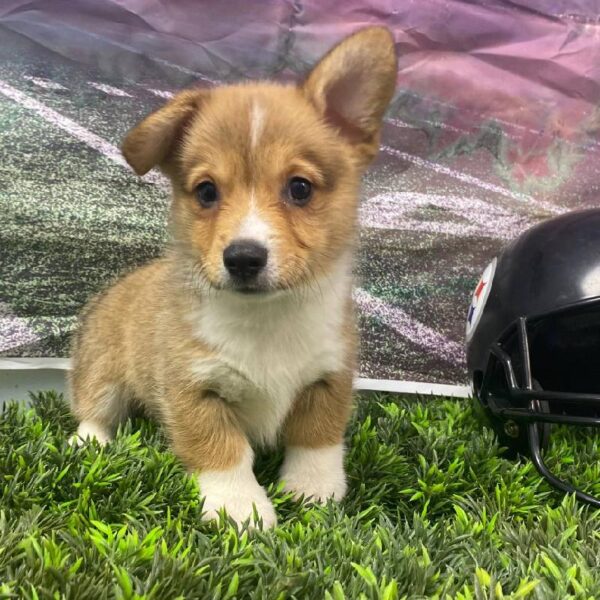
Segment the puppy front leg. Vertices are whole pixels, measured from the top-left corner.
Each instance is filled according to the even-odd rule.
[[[339,500],[346,494],[346,484],[343,438],[352,407],[352,375],[349,371],[332,375],[306,388],[297,399],[285,423],[284,430],[286,453],[281,472],[284,488],[298,496],[312,497],[314,501],[325,502],[329,497]]]
[[[171,410],[167,420],[167,425],[175,453],[190,470],[198,475],[201,496],[205,497],[203,520],[218,519],[218,512],[222,507],[238,524],[250,518],[253,523],[254,507],[265,528],[276,525],[276,513],[264,489],[259,485],[253,472],[253,451],[237,421],[235,414],[225,401],[212,392],[199,391],[172,394]]]

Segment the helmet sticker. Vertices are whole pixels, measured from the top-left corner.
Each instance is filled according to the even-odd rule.
[[[466,330],[466,336],[468,342],[470,340],[479,322],[484,310],[485,305],[491,289],[497,262],[495,257],[487,266],[482,275],[477,285],[473,294],[467,317]]]

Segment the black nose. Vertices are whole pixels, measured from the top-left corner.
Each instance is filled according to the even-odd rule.
[[[255,242],[247,240],[242,240],[231,243],[224,251],[223,256],[224,264],[231,276],[237,279],[247,281],[256,277],[259,273],[267,264],[268,252],[265,247]]]

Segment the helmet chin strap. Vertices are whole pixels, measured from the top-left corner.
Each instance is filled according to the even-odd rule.
[[[528,424],[528,437],[532,461],[540,474],[553,486],[567,493],[574,493],[577,499],[585,502],[597,508],[600,508],[600,499],[590,495],[559,479],[550,472],[543,459],[540,444],[539,430],[536,422]],[[535,400],[531,402],[531,408],[535,410],[534,404]]]

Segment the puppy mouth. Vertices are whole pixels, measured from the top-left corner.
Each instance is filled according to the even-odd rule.
[[[305,278],[296,277],[292,282],[269,277],[266,273],[261,274],[257,277],[253,278],[241,278],[229,276],[213,277],[202,268],[197,268],[196,270],[200,284],[197,289],[201,290],[228,293],[242,297],[269,297],[292,293],[306,284]]]
[[[238,281],[232,280],[220,287],[220,289],[231,293],[245,297],[254,297],[258,298],[263,297],[270,297],[289,290],[287,287],[273,284],[272,282],[262,281]]]
[[[234,284],[228,288],[232,291],[245,295],[256,295],[265,294],[273,291],[273,289],[268,287],[255,285],[243,284]]]
[[[210,286],[215,290],[238,294],[245,296],[255,296],[268,295],[278,291],[278,287],[271,282],[261,278],[252,280],[232,278],[231,277],[224,281],[217,282],[211,281]]]

